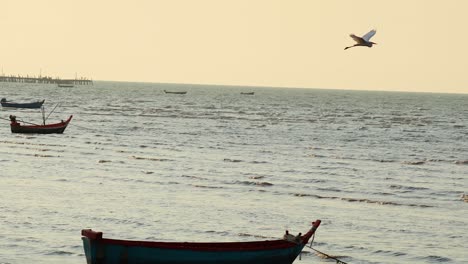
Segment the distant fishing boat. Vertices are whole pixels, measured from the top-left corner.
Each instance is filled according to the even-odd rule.
[[[186,91],[169,91],[165,90],[163,91],[167,94],[185,94],[188,92]]]
[[[45,101],[46,100],[32,102],[22,103],[20,103],[8,101],[7,100],[6,98],[2,98],[0,101],[2,107],[22,108],[30,108],[28,109],[37,108],[41,108],[41,107]]]
[[[242,95],[254,95],[254,92],[241,92]]]
[[[117,263],[136,264],[155,264],[159,263],[170,264],[287,264],[291,264],[295,260],[321,223],[320,219],[312,223],[312,228],[304,235],[293,236],[286,231],[283,239],[277,240],[254,241],[246,242],[160,242],[144,241],[122,240],[117,239],[103,238],[103,233],[94,231],[91,229],[84,229],[81,231],[85,255],[88,264],[113,264]]]
[[[73,115],[71,115],[66,121],[62,121],[58,123],[46,124],[46,120],[50,115],[57,107],[60,104],[57,104],[51,112],[45,117],[45,111],[44,107],[41,107],[42,117],[44,123],[40,125],[22,121],[20,121],[26,124],[21,124],[17,121],[16,116],[12,115],[9,116],[11,123],[10,121],[11,133],[25,133],[29,134],[33,133],[38,134],[50,134],[55,133],[62,134],[72,119]]]
[[[58,83],[57,86],[60,87],[66,87],[70,88],[74,87],[74,84],[72,83]]]

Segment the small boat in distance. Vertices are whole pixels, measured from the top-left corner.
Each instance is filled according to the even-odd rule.
[[[41,107],[45,101],[46,100],[32,102],[24,103],[20,103],[8,101],[7,100],[6,98],[2,98],[0,101],[2,107],[22,108],[30,108],[28,109],[37,108],[41,108]]]
[[[185,94],[188,92],[186,91],[169,91],[165,90],[163,91],[167,94]]]
[[[316,220],[312,225],[311,229],[304,235],[300,233],[296,236],[290,235],[287,230],[283,238],[278,240],[253,241],[247,242],[160,242],[144,241],[122,240],[117,239],[103,238],[103,233],[94,231],[91,229],[83,229],[81,232],[87,264],[112,264],[117,263],[138,264],[142,263],[149,264],[163,263],[166,264],[225,264],[291,264],[301,252],[303,248],[314,234],[322,221]]]
[[[74,87],[74,84],[72,83],[58,83],[57,86],[60,87],[66,87],[70,88]]]
[[[40,134],[48,134],[57,133],[62,134],[68,125],[71,120],[73,116],[72,114],[66,121],[62,120],[60,123],[48,124],[39,125],[37,124],[23,125],[17,122],[16,117],[17,116],[11,115],[10,114],[10,118],[11,124],[10,122],[11,132],[14,133],[22,133],[33,134],[31,133]]]
[[[246,95],[254,95],[254,92],[242,92],[239,94]]]

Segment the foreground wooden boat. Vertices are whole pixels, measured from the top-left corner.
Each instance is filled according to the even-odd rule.
[[[185,94],[188,92],[186,91],[169,91],[165,90],[163,91],[167,94]]]
[[[83,242],[84,250],[88,264],[165,264],[291,264],[301,252],[304,247],[320,225],[321,221],[317,220],[312,223],[312,228],[304,235],[293,236],[286,233],[284,239],[278,240],[255,241],[247,242],[222,242],[218,243],[206,242],[159,242],[141,241],[123,240],[103,238],[103,233],[94,231],[90,229],[83,229],[81,233]]]
[[[59,123],[52,124],[36,125],[37,124],[31,125],[22,125],[16,121],[16,117],[12,115],[10,115],[10,119],[11,121],[10,125],[12,134],[13,133],[29,133],[46,134],[59,133],[59,134],[63,133],[66,128],[71,120],[73,116],[72,114],[66,121],[62,121]]]
[[[19,103],[8,101],[7,102],[6,98],[2,98],[0,101],[2,107],[6,107],[23,108],[31,108],[29,109],[36,108],[41,108],[41,107],[45,101],[46,100],[32,102],[24,103]]]

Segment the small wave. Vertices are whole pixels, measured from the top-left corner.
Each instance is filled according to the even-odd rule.
[[[323,158],[326,156],[322,155],[314,154],[311,154],[307,155],[307,157],[316,158]]]
[[[223,161],[226,162],[232,162],[237,163],[238,162],[242,162],[242,160],[232,159],[225,158]]]
[[[450,262],[453,260],[447,257],[439,256],[429,255],[431,256],[428,256],[422,259],[425,259],[429,261],[430,262]]]
[[[456,163],[454,164],[461,165],[468,165],[468,160],[459,160],[454,162]]]
[[[265,161],[253,161],[250,163],[257,164],[265,164],[269,162]]]
[[[432,207],[434,206],[419,204],[405,204],[388,201],[384,201],[372,200],[365,198],[350,198],[346,197],[328,196],[323,196],[312,194],[294,193],[291,195],[293,195],[297,197],[313,197],[319,199],[329,199],[340,200],[350,202],[358,202],[374,204],[385,205],[401,206],[418,207],[425,208]]]
[[[133,156],[129,157],[137,160],[143,160],[158,161],[169,161],[169,159],[159,158],[142,157],[137,156]]]
[[[396,185],[394,184],[389,186],[391,187],[389,188],[393,189],[397,189],[412,190],[427,190],[430,188],[420,187],[416,187],[408,186]]]
[[[391,160],[379,159],[373,159],[373,161],[375,161],[383,163],[388,163],[395,162],[395,160]]]
[[[223,187],[215,186],[198,185],[191,185],[194,187],[199,188],[214,189],[223,189]]]
[[[74,253],[66,251],[58,250],[57,251],[53,251],[45,253],[45,255],[61,255],[59,256],[68,255],[73,255]]]
[[[331,187],[332,188],[319,188],[317,189],[323,191],[336,192],[341,192],[342,190]]]
[[[105,221],[105,222],[121,224],[137,227],[141,227],[146,225],[148,225],[144,223],[134,219],[123,219],[112,217],[106,217],[102,218],[97,218],[102,220],[100,221]]]
[[[250,176],[249,179],[261,179],[265,178],[265,176]]]
[[[113,161],[107,160],[98,160],[98,163],[109,163]]]
[[[425,164],[425,161],[404,161],[403,164],[412,165],[421,165]]]
[[[207,180],[207,178],[200,177],[198,176],[186,175],[182,175],[181,177],[193,179],[202,180]]]
[[[59,179],[58,179],[55,181],[62,182],[67,182],[70,180],[63,178]]]
[[[57,147],[67,147],[66,145],[52,144],[40,143],[24,142],[10,141],[2,140],[4,141],[0,141],[0,143],[13,144],[20,145],[37,146]]]
[[[401,252],[396,252],[388,250],[378,250],[374,251],[374,253],[379,254],[384,254],[396,256],[403,256],[407,255],[407,253]]]
[[[266,187],[273,186],[273,184],[268,182],[261,182],[245,181],[237,181],[233,183],[238,184],[253,186],[251,185],[255,186]]]
[[[238,233],[238,236],[243,237],[251,237],[259,239],[273,239],[276,237],[271,237],[259,235],[254,235],[246,233]]]
[[[206,230],[208,231],[204,231],[204,233],[211,234],[217,234],[222,235],[226,236],[224,235],[229,235],[229,233],[225,231],[220,231],[210,230]]]
[[[425,161],[432,162],[447,162],[445,160],[439,159],[428,159]]]
[[[340,198],[340,200],[342,200],[350,202],[360,202],[376,204],[385,205],[396,205],[396,206],[400,205],[400,206],[405,204],[394,203],[396,202],[384,201],[380,201],[372,200],[364,198]]]
[[[46,158],[57,157],[61,157],[59,156],[50,155],[38,154],[34,154],[34,157],[42,157]]]
[[[320,199],[330,198],[333,199],[338,199],[338,197],[327,197],[318,195],[310,194],[296,193],[292,194],[297,197],[314,197]]]

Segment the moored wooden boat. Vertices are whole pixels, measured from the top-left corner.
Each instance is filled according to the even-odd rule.
[[[163,91],[167,94],[185,94],[188,92],[186,91],[169,91],[165,90]]]
[[[41,107],[45,101],[46,100],[31,102],[24,103],[20,103],[8,101],[7,102],[6,98],[2,98],[0,101],[2,107],[6,107],[23,108],[41,108]]]
[[[70,88],[74,87],[74,84],[72,83],[58,83],[57,86],[60,87],[66,87]]]
[[[103,233],[94,231],[90,229],[83,229],[81,233],[86,257],[88,264],[115,264],[119,263],[134,264],[237,264],[291,264],[301,252],[304,247],[320,225],[321,221],[317,220],[312,223],[312,228],[304,235],[293,236],[286,233],[284,239],[259,241],[241,242],[159,242],[124,240],[103,238]]]
[[[73,116],[72,114],[66,121],[63,121],[63,120],[59,123],[39,125],[33,124],[35,125],[23,125],[17,122],[15,116],[10,115],[10,119],[11,121],[10,125],[12,134],[13,133],[27,133],[46,134],[59,133],[59,134],[63,133],[66,128],[71,120]]]

